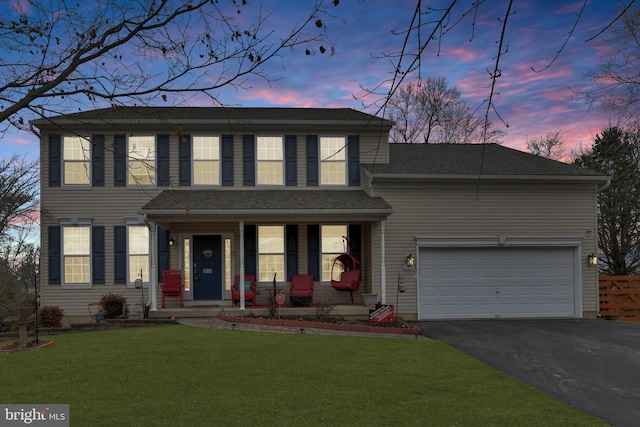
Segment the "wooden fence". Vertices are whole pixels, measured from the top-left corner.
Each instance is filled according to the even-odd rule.
[[[640,276],[601,276],[599,278],[599,285],[600,315],[607,319],[630,320],[640,320]]]

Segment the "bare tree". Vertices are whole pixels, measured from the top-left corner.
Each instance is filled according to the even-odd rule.
[[[595,107],[617,113],[623,122],[630,123],[637,122],[640,111],[640,7],[631,7],[626,12],[612,29],[609,35],[601,41],[611,55],[594,70],[586,74],[587,87],[574,89],[576,96],[576,100],[583,100],[589,108]]]
[[[318,0],[309,6],[309,12],[300,23],[294,23],[286,30],[268,28],[267,24],[270,14],[244,0],[209,1],[154,0],[83,2],[70,4],[62,0],[32,0],[4,3],[0,26],[0,120],[4,131],[9,125],[26,126],[25,114],[29,117],[60,114],[88,106],[159,102],[171,105],[183,102],[195,94],[207,94],[215,103],[216,89],[226,86],[244,87],[247,78],[251,75],[270,80],[263,66],[267,62],[278,58],[283,50],[300,46],[305,54],[334,52],[334,45],[325,32],[325,18],[332,18],[325,0]],[[340,1],[334,0],[330,2],[336,7]]]
[[[35,222],[39,207],[38,193],[39,179],[38,161],[27,161],[25,157],[15,155],[7,160],[0,160],[0,239],[6,238],[8,233],[12,230],[27,228]]]
[[[486,142],[499,142],[504,132],[496,130],[488,130],[488,137],[483,139],[484,123],[481,117],[475,115],[470,104],[461,97],[461,93],[456,87],[450,87],[446,77],[428,77],[425,81],[420,80],[401,86],[389,100],[387,111],[389,118],[396,123],[390,133],[391,141],[397,143],[463,143]]]
[[[562,160],[565,156],[565,145],[564,147],[565,140],[564,136],[560,130],[555,131],[549,131],[543,135],[534,136],[530,138],[527,138],[526,145],[526,150],[530,153],[540,156],[556,160]]]
[[[508,127],[508,122],[503,118],[496,105],[496,98],[499,94],[498,83],[503,76],[503,57],[509,53],[509,46],[507,42],[510,26],[510,19],[516,12],[527,9],[517,9],[518,4],[512,0],[502,2],[449,0],[435,5],[431,2],[416,1],[416,5],[408,24],[394,32],[402,39],[397,50],[383,53],[379,56],[393,65],[391,76],[373,87],[362,87],[365,93],[361,98],[367,98],[365,106],[370,107],[376,104],[380,111],[386,111],[389,102],[397,91],[407,83],[407,79],[414,77],[420,80],[430,47],[438,56],[444,48],[444,41],[448,34],[460,27],[467,25],[470,43],[476,37],[477,33],[488,28],[495,34],[495,47],[491,56],[493,61],[483,69],[488,78],[487,95],[479,107],[483,110],[483,140],[490,140],[491,117]],[[541,73],[552,66],[569,45],[588,5],[588,0],[575,4],[576,16],[573,26],[567,30],[565,40],[558,40],[558,47],[546,65],[532,71]],[[627,13],[628,9],[634,4],[635,0],[626,0],[617,15],[610,20],[603,22],[601,28],[585,41],[592,41],[598,38]],[[496,17],[498,28],[486,24],[496,20],[486,19],[487,15]]]

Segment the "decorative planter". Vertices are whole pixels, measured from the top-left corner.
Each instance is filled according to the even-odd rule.
[[[363,294],[364,301],[364,305],[365,307],[369,307],[372,304],[376,304],[378,300],[378,294]]]

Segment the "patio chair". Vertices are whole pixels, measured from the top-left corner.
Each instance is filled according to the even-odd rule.
[[[343,271],[339,281],[331,280],[331,286],[335,289],[339,291],[346,291],[350,292],[350,304],[353,304],[353,292],[359,290],[360,276],[360,270],[350,270],[348,271]]]
[[[311,306],[313,303],[313,293],[314,289],[313,276],[305,274],[301,274],[292,276],[289,292],[290,303],[292,306],[297,305],[307,305]]]
[[[245,279],[243,285],[245,287],[244,294],[245,303],[250,300],[252,305],[254,308],[256,304],[256,287],[257,289],[256,277],[252,275],[245,275]],[[232,305],[234,306],[240,302],[240,290],[238,286],[239,284],[239,275],[236,274],[234,282],[231,289],[232,295]]]
[[[163,283],[161,286],[161,304],[162,308],[165,308],[167,298],[178,298],[179,300],[180,307],[184,307],[184,284],[182,283],[181,270],[163,270]]]

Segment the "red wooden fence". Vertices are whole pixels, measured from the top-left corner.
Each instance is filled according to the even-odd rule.
[[[599,281],[599,285],[600,315],[607,319],[630,320],[640,320],[640,276],[600,276]]]

